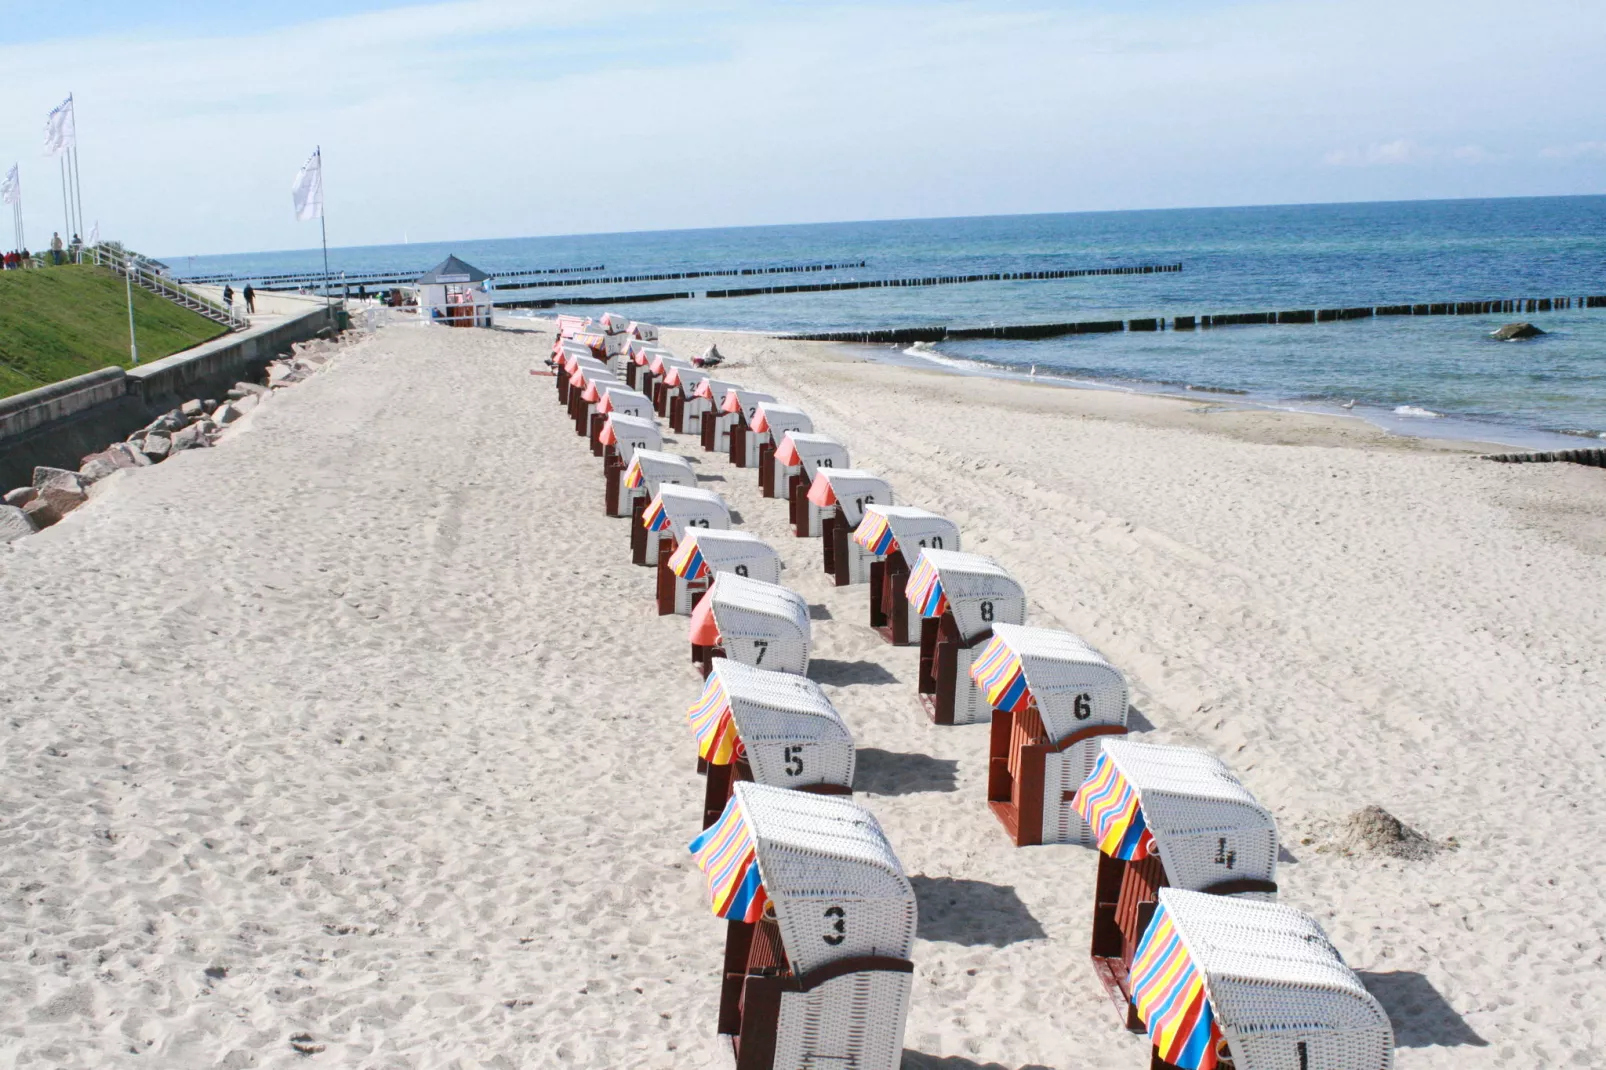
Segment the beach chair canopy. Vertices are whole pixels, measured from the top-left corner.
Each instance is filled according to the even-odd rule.
[[[811,634],[807,604],[803,597],[783,586],[729,573],[716,573],[712,586],[693,611],[690,624],[691,643],[706,646],[723,645],[727,657],[758,667],[806,675]]]
[[[608,336],[595,325],[589,325],[576,331],[572,337],[575,342],[585,346],[598,358],[607,356]]]
[[[654,411],[652,401],[645,395],[622,384],[603,383],[598,386],[602,396],[599,400],[598,407],[599,411],[607,413],[617,412],[652,420]]]
[[[566,365],[570,358],[576,358],[595,359],[591,349],[570,339],[560,339],[556,347],[556,352],[563,357]]]
[[[654,355],[660,353],[668,353],[669,351],[655,342],[631,338],[626,344],[625,353],[635,364],[644,366],[649,363]]]
[[[1205,892],[1240,881],[1275,881],[1279,838],[1274,818],[1217,757],[1196,749],[1106,738],[1090,775],[1077,792],[1072,806],[1092,828],[1095,843],[1104,854],[1128,860],[1158,856],[1171,886]]]
[[[649,354],[648,370],[654,375],[667,377],[669,369],[685,369],[691,367],[690,363],[666,351]]]
[[[970,674],[993,708],[1020,714],[1035,707],[1051,742],[1058,742],[1091,725],[1125,725],[1128,711],[1128,688],[1123,674],[1086,642],[1069,632],[997,622],[993,626],[993,636],[974,664]]]
[[[588,372],[586,368],[577,369],[570,385],[580,390],[581,399],[589,404],[598,405],[607,395],[607,387],[624,388],[624,384],[606,373]]]
[[[711,400],[718,406],[732,389],[739,389],[735,384],[705,376],[695,385],[694,396]]]
[[[703,528],[690,529],[669,560],[669,567],[674,574],[688,581],[705,579],[722,572],[778,584],[781,565],[780,558],[772,546],[751,532]]]
[[[627,333],[633,338],[648,341],[657,341],[659,334],[659,328],[655,325],[637,321],[632,321],[627,328]]]
[[[855,531],[854,538],[858,545],[875,557],[885,558],[895,552],[902,552],[906,562],[912,562],[923,548],[961,550],[959,530],[955,524],[943,517],[920,508],[879,502],[865,504],[863,517]]]
[[[656,497],[663,486],[670,485],[693,487],[697,482],[695,472],[689,462],[681,455],[658,450],[636,449],[626,469],[623,481],[625,487],[634,490],[644,490],[649,499]]]
[[[812,432],[813,426],[811,418],[799,408],[770,401],[759,404],[751,420],[751,429],[756,432],[768,432],[771,436],[772,441],[779,442],[789,431]]]
[[[591,322],[589,318],[561,313],[556,319],[557,334],[560,339],[568,339]]]
[[[694,486],[663,484],[655,497],[645,510],[642,523],[648,530],[657,532],[668,531],[678,540],[683,539],[689,527],[729,529],[729,510],[721,495]]]
[[[1217,1065],[1216,1052],[1229,1053],[1236,1070],[1388,1070],[1393,1064],[1394,1037],[1387,1014],[1337,952],[1318,923],[1303,912],[1277,904],[1218,896],[1169,887],[1158,890],[1159,905],[1134,956],[1131,972],[1133,1002],[1161,1058],[1185,1070],[1207,1070]]]
[[[598,326],[602,333],[611,334],[625,333],[629,325],[629,321],[624,317],[614,312],[606,312],[598,319]]]
[[[787,467],[800,467],[805,478],[812,482],[820,468],[849,468],[849,453],[842,444],[828,435],[793,431],[781,438],[775,457],[776,461]]]
[[[774,397],[768,394],[744,389],[740,387],[731,387],[727,392],[720,407],[722,412],[729,414],[740,414],[745,422],[750,425],[760,403],[775,401]]]
[[[611,412],[599,437],[604,445],[614,445],[623,464],[628,467],[637,449],[649,449],[656,450],[661,447],[661,434],[656,421],[615,411]]]
[[[867,471],[851,468],[823,467],[818,469],[808,492],[808,500],[823,509],[835,507],[838,514],[851,529],[862,520],[864,508],[874,504],[891,504],[893,499],[892,489],[885,480]]]
[[[803,676],[760,669],[724,658],[715,657],[701,697],[687,709],[687,720],[698,742],[699,757],[712,764],[725,765],[744,755],[756,782],[784,787],[828,784],[852,787],[854,767],[854,740],[836,710],[817,684]]]
[[[1023,587],[1010,573],[991,559],[977,554],[924,548],[911,571],[906,591],[910,604],[916,607],[922,617],[938,618],[951,611],[962,636],[967,639],[979,635],[999,623],[1022,623],[1025,616],[1025,596]]]
[[[694,366],[683,365],[677,357],[676,362],[668,366],[664,374],[666,386],[679,388],[682,397],[689,399],[700,396],[699,391],[702,384],[708,377],[706,372]]]
[[[565,371],[572,374],[581,368],[599,371],[608,372],[607,365],[593,356],[589,350],[576,353],[569,343],[565,345],[561,355],[563,359]]]

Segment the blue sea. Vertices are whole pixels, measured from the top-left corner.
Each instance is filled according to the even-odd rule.
[[[864,261],[864,266],[830,272],[499,290],[506,300],[692,291],[693,299],[602,306],[664,325],[774,332],[810,332],[946,325],[964,327],[1396,304],[1606,294],[1606,196],[1139,211],[843,223],[490,240],[330,249],[335,272],[426,271],[450,252],[490,272],[602,264],[604,276]],[[949,341],[899,360],[934,358],[957,368],[998,373],[1027,372],[1116,388],[1166,392],[1202,387],[1244,393],[1212,396],[1224,401],[1333,412],[1353,400],[1353,412],[1402,433],[1456,435],[1551,448],[1585,444],[1579,436],[1606,437],[1606,308],[1517,315],[1396,317],[1308,325],[1244,326],[1195,331],[1071,336],[1035,341]],[[710,299],[708,289],[1175,263],[1182,272]],[[319,250],[165,259],[179,275],[232,272],[239,278],[319,268]],[[1528,319],[1549,333],[1520,344],[1492,341],[1489,332],[1515,319]]]

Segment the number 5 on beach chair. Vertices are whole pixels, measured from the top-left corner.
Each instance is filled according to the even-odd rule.
[[[691,527],[664,564],[660,566],[657,585],[659,615],[689,614],[717,574],[726,572],[775,584],[780,580],[780,559],[773,547],[749,532]]]
[[[864,470],[839,468],[820,468],[808,493],[808,501],[820,510],[823,571],[833,577],[836,587],[868,582],[871,556],[851,538],[867,507],[879,504],[892,505],[893,495],[890,483]]]
[[[974,554],[928,548],[921,550],[905,591],[910,603],[922,616],[918,687],[922,703],[935,724],[960,725],[989,720],[991,708],[972,681],[969,671],[981,646],[990,638],[995,623],[1024,623],[1025,593],[1019,582],[993,560]]]
[[[707,594],[695,605],[689,628],[693,662],[704,677],[708,675],[713,657],[723,657],[759,668],[802,675],[807,673],[811,632],[807,604],[801,596],[784,587],[729,573],[718,573]]]
[[[958,528],[951,521],[920,508],[882,504],[866,504],[863,519],[853,533],[853,541],[871,558],[868,583],[870,625],[890,643],[901,646],[919,642],[921,617],[909,601],[906,588],[913,562],[923,548],[962,550]]]

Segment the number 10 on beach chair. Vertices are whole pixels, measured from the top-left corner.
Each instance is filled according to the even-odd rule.
[[[807,604],[801,596],[785,587],[730,573],[718,573],[707,594],[697,604],[692,613],[689,631],[693,662],[705,678],[715,657],[725,657],[751,666],[804,676],[807,672],[811,634]]]
[[[718,1028],[731,1044],[736,1070],[895,1070],[902,1062],[904,1030],[911,993],[916,906],[912,888],[874,816],[850,801],[752,783],[738,783],[722,815],[689,845],[694,861],[704,875],[713,913],[727,921]]]
[[[975,554],[928,548],[921,550],[905,590],[910,604],[922,617],[918,685],[919,696],[934,724],[959,725],[988,721],[992,710],[972,679],[969,671],[982,645],[991,637],[996,623],[1021,624],[1025,617],[1025,590],[1010,573],[991,559]]]
[[[688,527],[686,534],[660,568],[658,578],[658,610],[660,615],[689,614],[697,601],[713,581],[715,575],[725,572],[774,584],[780,583],[780,558],[772,546],[749,532],[696,527]]]
[[[853,532],[853,541],[873,559],[869,567],[869,624],[891,644],[901,646],[919,642],[921,617],[908,600],[906,588],[913,562],[923,548],[961,550],[960,536],[956,525],[944,518],[920,508],[877,503],[865,505],[863,520]]]

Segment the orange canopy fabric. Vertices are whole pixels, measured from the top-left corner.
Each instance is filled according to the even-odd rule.
[[[726,413],[738,413],[742,411],[741,407],[739,394],[734,388],[728,391],[722,406],[722,411]]]
[[[834,491],[825,470],[820,470],[816,475],[807,495],[809,501],[819,507],[825,508],[836,505],[837,501]]]
[[[783,465],[788,466],[799,465],[801,461],[796,445],[788,432],[776,450],[775,459]]]
[[[706,594],[698,603],[691,615],[689,630],[690,643],[702,646],[714,646],[718,644],[720,636],[712,609],[713,599]]]

